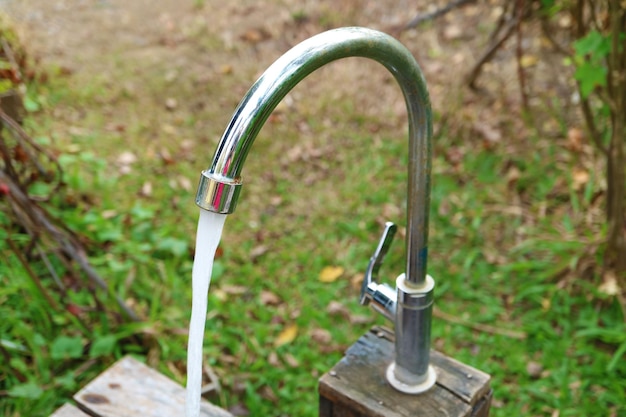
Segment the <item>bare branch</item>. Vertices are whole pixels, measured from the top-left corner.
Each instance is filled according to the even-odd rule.
[[[400,31],[403,31],[415,28],[420,24],[427,21],[435,19],[446,14],[451,11],[455,9],[476,1],[477,0],[453,0],[446,5],[431,12],[427,13],[419,14],[401,28]]]

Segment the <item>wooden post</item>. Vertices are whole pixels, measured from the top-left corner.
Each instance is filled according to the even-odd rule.
[[[175,382],[131,357],[124,357],[74,395],[74,399],[79,408],[66,404],[55,412],[51,417],[163,417],[184,416],[185,389]],[[233,417],[230,413],[207,402],[202,400],[200,417]]]
[[[492,391],[489,384],[491,376],[448,357],[436,351],[431,351],[431,362],[437,373],[437,383],[430,391],[419,395],[409,395],[398,392],[387,383],[385,376],[386,368],[393,359],[393,332],[381,327],[375,327],[348,349],[343,359],[331,370],[320,378],[319,387],[320,402],[319,417],[483,417],[487,417],[489,413]]]

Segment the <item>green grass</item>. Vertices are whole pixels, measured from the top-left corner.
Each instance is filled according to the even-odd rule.
[[[27,129],[60,150],[68,188],[53,200],[50,210],[88,240],[90,261],[108,281],[114,293],[131,303],[144,321],[140,324],[117,324],[95,307],[92,294],[73,292],[72,303],[84,308],[83,325],[63,306],[53,310],[14,257],[0,245],[0,336],[10,360],[2,361],[0,383],[1,412],[8,416],[49,414],[80,387],[124,354],[132,354],[183,384],[187,326],[190,312],[192,251],[198,213],[193,203],[196,179],[209,160],[217,137],[230,115],[230,106],[219,105],[191,113],[186,106],[172,113],[162,112],[158,98],[178,94],[180,104],[193,86],[184,85],[178,93],[158,76],[147,82],[152,92],[146,97],[130,96],[105,81],[93,80],[89,90],[75,90],[64,78],[56,78],[48,85],[35,87],[43,108],[28,119]],[[316,379],[341,358],[343,350],[382,318],[358,305],[358,291],[351,284],[352,277],[363,272],[386,219],[404,225],[406,146],[405,127],[394,114],[363,112],[352,97],[335,97],[329,84],[310,97],[303,97],[308,87],[297,88],[297,106],[266,126],[255,144],[243,174],[245,183],[238,209],[227,220],[210,293],[204,357],[220,377],[224,392],[213,400],[225,408],[241,403],[257,416],[311,416],[317,413]],[[598,290],[601,281],[591,260],[600,259],[602,228],[592,196],[601,178],[595,173],[586,187],[575,191],[570,178],[577,161],[556,143],[531,130],[530,143],[512,137],[493,147],[474,146],[463,127],[440,124],[434,159],[429,270],[437,283],[437,308],[460,319],[461,323],[434,319],[433,344],[438,350],[493,375],[493,416],[533,415],[619,415],[626,412],[626,327],[617,301]],[[397,239],[380,274],[390,284],[403,269],[403,243]],[[330,316],[326,309],[332,300],[343,303],[350,315],[370,315],[371,323],[352,325],[346,317]],[[524,340],[514,340],[494,332],[479,331],[463,323],[478,323],[526,333]],[[323,284],[318,278],[324,266],[341,266],[346,271],[338,281]],[[295,323],[299,333],[293,341],[274,349],[274,342],[283,329]],[[122,173],[115,161],[124,150],[138,156],[129,174]],[[331,331],[332,340],[322,347],[312,336],[314,328]],[[276,305],[263,305],[261,291],[272,291],[281,301]],[[463,155],[454,167],[443,157],[453,148]],[[151,195],[138,192],[148,180],[152,185]],[[56,294],[44,271],[38,271],[52,294]],[[531,375],[526,368],[530,361],[540,368]],[[71,124],[81,107],[91,109]],[[251,256],[260,245],[268,249],[258,257]],[[124,113],[106,113],[114,106],[123,106]],[[515,179],[507,175],[514,166],[520,174]],[[214,94],[228,97],[228,86]],[[160,157],[166,148],[173,162]],[[193,141],[186,151],[181,138]],[[101,294],[103,302],[110,302],[110,295]],[[193,183],[188,190],[181,178]],[[12,239],[25,239],[14,231]]]

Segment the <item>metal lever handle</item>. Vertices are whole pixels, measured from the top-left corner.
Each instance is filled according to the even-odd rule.
[[[379,312],[392,321],[395,321],[395,316],[397,295],[395,290],[387,284],[379,284],[375,282],[384,258],[390,247],[397,228],[395,224],[391,222],[386,222],[385,227],[380,240],[376,249],[368,264],[363,281],[361,289],[360,303],[367,306],[371,302],[374,309]]]

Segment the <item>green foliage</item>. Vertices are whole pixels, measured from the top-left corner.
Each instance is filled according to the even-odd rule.
[[[112,334],[101,336],[95,339],[89,351],[89,355],[91,358],[95,358],[103,356],[107,356],[113,354],[117,343],[117,337]]]
[[[50,347],[50,357],[53,359],[70,359],[81,358],[83,351],[83,343],[80,337],[58,336],[52,343]]]
[[[606,59],[611,49],[610,40],[609,36],[605,36],[594,30],[589,32],[586,36],[574,42],[574,48],[576,53],[575,60],[577,67],[574,77],[580,84],[580,91],[585,99],[593,92],[596,87],[606,87],[608,70],[607,68]]]
[[[43,394],[43,390],[40,386],[33,382],[29,382],[27,383],[15,385],[8,390],[8,395],[12,397],[25,398],[25,399],[34,400],[38,399]]]

